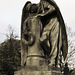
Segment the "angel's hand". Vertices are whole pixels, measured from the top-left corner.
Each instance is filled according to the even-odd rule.
[[[39,14],[34,17],[37,17],[44,16],[46,14],[43,13],[41,14]]]

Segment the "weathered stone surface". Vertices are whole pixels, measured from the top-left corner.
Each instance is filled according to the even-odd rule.
[[[61,64],[60,60],[62,60],[60,56],[62,55],[65,60],[68,52],[67,36],[66,33],[65,24],[59,9],[55,2],[53,1],[55,0],[39,0],[41,1],[37,4],[32,4],[31,2],[27,2],[24,7],[23,10],[24,8],[23,12],[21,30],[21,43],[22,41],[21,45],[22,47],[21,51],[22,49],[21,54],[21,64],[23,67],[26,62],[27,64],[30,63],[30,61],[29,58],[27,59],[27,57],[38,56],[43,56],[51,63],[47,63],[51,66],[55,65],[55,66],[59,65],[58,62]],[[31,64],[32,62],[35,63],[34,65],[36,64],[34,60],[36,59],[34,58],[35,59],[31,60]],[[28,62],[27,60],[28,60],[29,60]]]
[[[36,66],[38,67],[34,66],[35,67],[31,66],[33,67],[25,66],[27,67],[22,67],[20,70],[15,72],[14,75],[63,75],[60,70],[59,68],[54,68],[56,67],[52,68],[54,67],[50,68],[49,66]]]
[[[48,59],[47,61],[45,58],[36,56],[32,56],[34,57],[29,57],[28,56],[26,65],[29,66],[42,66],[49,65]]]
[[[25,5],[23,9],[22,19],[21,28],[21,66],[24,66],[17,71],[16,70],[15,75],[62,75],[61,70],[60,72],[60,68],[56,68],[56,66],[60,66],[61,68],[62,62],[61,64],[62,60],[62,56],[61,58],[62,55],[65,60],[68,52],[67,36],[66,33],[65,24],[59,9],[55,2],[52,0],[39,0],[41,1],[37,4],[32,4],[32,3],[28,1]]]
[[[63,75],[61,72],[57,71],[26,71],[22,70],[22,71],[17,72],[16,71],[14,75]]]

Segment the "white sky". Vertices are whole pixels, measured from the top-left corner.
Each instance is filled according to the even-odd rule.
[[[20,27],[21,21],[21,19],[22,9],[26,1],[29,1],[27,0],[0,0],[0,42],[4,41],[6,38],[3,34],[7,33],[8,31],[8,25],[11,25],[15,30],[17,34],[18,32],[19,37],[20,35],[20,29],[21,25]],[[65,23],[72,28],[73,31],[75,31],[75,20],[74,22],[75,18],[75,0],[55,0],[55,1],[58,5],[60,9],[64,19]],[[34,3],[37,3],[41,0],[29,0]]]

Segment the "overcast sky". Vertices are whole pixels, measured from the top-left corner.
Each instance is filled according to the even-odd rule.
[[[26,1],[29,1],[27,0],[0,0],[0,42],[4,41],[4,40],[7,38],[3,35],[8,32],[8,25],[11,25],[19,36],[20,36],[20,30],[21,24],[20,26],[21,22],[22,9]],[[67,26],[71,27],[74,32],[75,30],[75,0],[55,0],[55,1],[58,5],[60,9],[63,16],[64,20],[67,25]],[[29,0],[34,3],[37,3],[41,0]]]

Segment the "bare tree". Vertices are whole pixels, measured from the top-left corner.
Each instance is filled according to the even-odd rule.
[[[72,32],[71,28],[67,26],[66,26],[68,38],[68,50],[67,61],[70,68],[75,68],[75,32]]]
[[[18,35],[16,35],[14,30],[12,26],[9,25],[8,28],[9,32],[8,30],[8,34],[5,34],[8,39],[11,38],[18,38]]]

